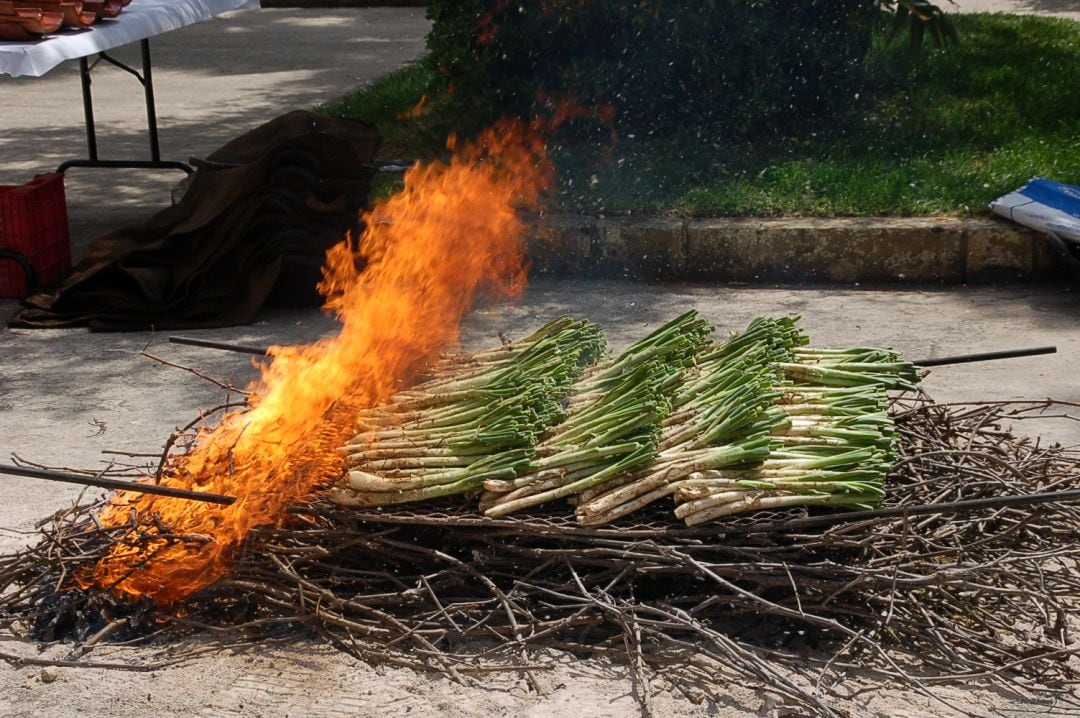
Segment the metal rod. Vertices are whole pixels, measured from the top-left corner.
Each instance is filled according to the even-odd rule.
[[[930,367],[964,363],[970,363],[1057,353],[1057,346],[1039,347],[978,353],[912,361],[917,367]],[[204,340],[179,336],[169,336],[169,343],[187,345],[262,356],[267,356],[269,351],[265,348]]]
[[[1036,505],[1054,502],[1068,502],[1080,499],[1080,488],[1060,491],[989,497],[945,503],[925,504],[903,507],[891,507],[871,510],[853,511],[774,522],[757,526],[737,526],[721,529],[725,533],[755,533],[785,531],[872,520],[938,514],[955,514],[984,509]],[[233,497],[151,484],[144,484],[95,476],[91,477],[50,470],[0,464],[0,473],[30,478],[171,497],[231,506],[237,500]]]
[[[149,160],[68,160],[59,165],[57,172],[62,173],[71,168],[86,168],[107,169],[118,168],[155,170],[159,169],[178,170],[183,171],[188,174],[192,174],[194,170],[191,166],[183,162],[172,160],[153,161]]]
[[[79,57],[79,68],[82,91],[85,126],[89,161],[98,161],[98,154],[91,85],[91,70],[86,57]],[[60,172],[65,171],[60,168]]]
[[[845,512],[764,524],[760,526],[732,527],[721,531],[735,534],[785,531],[861,521],[922,515],[963,513],[983,509],[1035,505],[1058,501],[1065,502],[1080,500],[1080,488],[1062,491],[999,496],[932,504],[922,504],[905,507],[892,507],[870,510]]]
[[[1050,354],[1057,353],[1057,346],[1046,346],[1040,347],[978,353],[911,361],[918,367],[929,367],[964,363],[968,363]]]
[[[140,80],[144,87],[149,142],[152,162],[161,162],[154,93],[149,39],[142,39],[141,44],[141,56],[143,72]]]
[[[194,491],[153,484],[146,484],[94,476],[86,476],[50,470],[0,464],[0,473],[24,477],[125,491],[129,491],[224,505],[229,505],[235,502],[235,498],[218,494]]]
[[[149,39],[142,39],[141,45],[142,73],[102,51],[92,65],[85,57],[79,58],[80,79],[82,88],[84,115],[86,129],[88,158],[84,160],[69,160],[61,163],[55,171],[63,173],[72,168],[87,168],[106,169],[115,168],[180,170],[192,175],[195,169],[185,162],[161,159],[160,145],[153,85],[152,68]],[[134,76],[144,87],[150,160],[103,160],[99,159],[91,86],[93,70],[100,61],[105,61]]]
[[[268,356],[268,350],[264,348],[219,342],[179,336],[170,336],[168,341],[174,344],[187,345],[235,352],[263,356]]]

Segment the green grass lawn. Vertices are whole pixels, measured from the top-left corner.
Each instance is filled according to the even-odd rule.
[[[871,54],[868,86],[859,88],[854,110],[848,116],[770,133],[755,128],[743,137],[718,137],[699,127],[668,137],[623,135],[612,149],[577,141],[551,147],[560,175],[558,204],[563,211],[614,214],[629,213],[703,215],[924,215],[986,213],[986,203],[1037,175],[1072,183],[1080,182],[1080,23],[1052,18],[998,15],[956,15],[954,19],[962,44],[945,52],[927,50],[913,59],[904,42],[876,48]],[[379,126],[386,139],[383,158],[426,158],[440,155],[445,133],[454,127],[453,119],[432,113],[408,121],[397,117],[420,101],[427,81],[426,69],[416,65],[391,75],[322,111],[369,120]]]

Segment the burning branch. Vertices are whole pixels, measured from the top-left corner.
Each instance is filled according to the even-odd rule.
[[[104,526],[126,525],[133,510],[143,531],[153,533],[152,516],[157,515],[178,534],[213,536],[213,542],[197,545],[152,540],[148,546],[117,545],[84,580],[86,585],[108,586],[133,599],[149,597],[161,605],[172,604],[227,575],[237,550],[255,526],[281,526],[290,504],[307,499],[316,488],[338,477],[340,464],[333,450],[350,436],[349,424],[360,408],[374,405],[396,391],[402,382],[457,336],[460,320],[476,298],[482,294],[513,295],[524,286],[524,226],[517,216],[518,208],[535,204],[552,175],[538,134],[522,123],[506,123],[459,147],[448,164],[415,165],[406,175],[404,191],[376,206],[365,219],[367,228],[358,243],[363,261],[358,263],[354,244],[346,240],[329,252],[321,288],[327,298],[326,309],[342,320],[340,334],[309,346],[271,349],[273,361],[262,368],[262,378],[249,388],[251,411],[227,416],[213,431],[202,431],[190,452],[175,459],[162,474],[161,485],[235,497],[236,502],[223,508],[120,493],[100,516]],[[143,563],[147,551],[157,552],[154,562]]]

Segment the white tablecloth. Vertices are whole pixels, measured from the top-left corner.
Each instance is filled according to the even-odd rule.
[[[259,7],[259,0],[133,0],[117,18],[101,21],[85,30],[67,30],[34,42],[0,42],[0,74],[15,76],[41,76],[66,60],[75,59],[151,37],[203,21],[230,10]]]

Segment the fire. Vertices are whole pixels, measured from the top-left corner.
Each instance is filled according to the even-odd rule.
[[[172,605],[228,574],[236,552],[252,528],[284,522],[288,506],[311,495],[316,488],[340,476],[341,464],[333,449],[351,435],[356,410],[388,398],[420,366],[458,336],[461,319],[479,295],[512,296],[524,288],[524,228],[515,210],[535,204],[553,176],[537,128],[505,121],[456,151],[450,162],[415,165],[405,176],[405,190],[378,205],[365,218],[367,227],[359,243],[362,263],[346,240],[329,251],[321,289],[327,298],[325,309],[340,318],[340,334],[302,348],[274,348],[272,361],[251,388],[251,410],[231,416],[198,438],[192,451],[176,460],[163,484],[235,496],[235,504],[223,506],[128,493],[117,494],[99,519],[104,525],[137,526],[98,563],[84,584],[106,587],[123,596],[152,598],[159,605]],[[198,542],[177,540],[177,536],[202,537]]]

